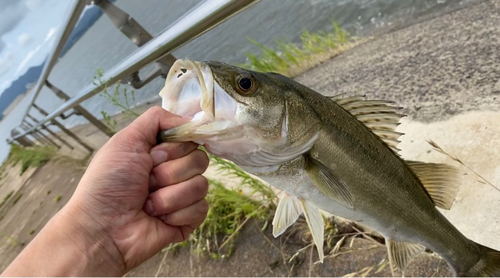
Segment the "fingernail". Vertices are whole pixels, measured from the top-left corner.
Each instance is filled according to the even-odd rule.
[[[162,163],[167,161],[167,156],[168,156],[166,152],[162,150],[156,150],[151,153],[151,155],[152,159],[155,166]]]
[[[147,213],[152,216],[154,216],[156,213],[154,209],[153,203],[151,199],[148,199],[146,202],[144,209],[146,213]]]

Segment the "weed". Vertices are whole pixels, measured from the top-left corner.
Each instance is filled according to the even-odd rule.
[[[13,201],[13,205],[15,205],[23,195],[23,193],[19,193],[15,198]]]
[[[250,38],[247,39],[262,50],[258,56],[250,52],[246,53],[247,59],[246,63],[239,66],[252,70],[264,72],[274,72],[282,74],[289,77],[297,75],[304,71],[313,67],[318,64],[339,54],[345,50],[353,46],[358,39],[350,37],[348,33],[340,27],[338,23],[332,22],[332,30],[328,32],[323,31],[312,33],[305,31],[300,36],[301,43],[300,47],[290,42],[280,41],[276,41],[276,50],[270,47],[264,45]]]
[[[209,180],[210,188],[206,198],[210,205],[206,220],[203,223],[190,237],[187,243],[194,246],[196,252],[208,254],[212,258],[224,258],[230,255],[233,250],[233,244],[235,237],[245,224],[251,219],[255,219],[265,223],[265,227],[271,218],[275,207],[276,199],[276,195],[269,187],[242,170],[233,163],[215,156],[209,155],[210,159],[218,168],[219,174],[238,178],[242,182],[234,189],[226,188],[221,182],[214,180]],[[179,247],[179,244],[168,247],[168,251]],[[251,190],[248,194],[243,193],[244,190]]]
[[[51,190],[48,190],[47,193],[47,195],[50,195],[51,194]]]
[[[33,228],[31,231],[30,229],[29,235],[33,235],[35,232],[35,231]]]
[[[23,147],[16,144],[11,144],[11,150],[8,158],[6,163],[11,163],[9,164],[15,165],[20,162],[22,163],[21,167],[20,176],[30,167],[38,167],[44,164],[54,157],[56,153],[56,149],[53,147],[43,146]]]
[[[139,114],[133,107],[136,101],[135,98],[135,91],[133,90],[128,91],[128,90],[125,86],[122,90],[120,82],[116,85],[113,93],[108,92],[108,81],[102,80],[103,74],[103,69],[98,69],[95,77],[94,78],[94,85],[99,86],[103,86],[103,90],[100,95],[110,101],[114,105],[122,109],[122,113],[124,114],[126,118],[130,117],[135,118],[139,116]],[[104,111],[100,111],[103,117],[104,124],[105,123],[111,131],[116,132],[119,130],[117,120],[111,116]]]
[[[0,209],[12,195],[14,192],[15,191],[11,191],[5,196],[4,195],[4,199],[3,197],[1,204],[0,202]]]
[[[57,202],[56,203],[60,201],[62,197],[62,195],[58,194],[60,195],[55,196],[53,200],[55,201],[53,202]]]

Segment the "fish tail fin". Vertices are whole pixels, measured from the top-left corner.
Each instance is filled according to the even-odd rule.
[[[458,273],[459,276],[478,277],[495,277],[500,276],[500,251],[495,250],[485,246],[477,244],[479,246],[482,256],[481,260],[473,267],[465,273]]]

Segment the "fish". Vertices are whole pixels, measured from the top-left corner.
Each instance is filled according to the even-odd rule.
[[[395,131],[401,118],[400,109],[394,102],[383,100],[369,100],[362,96],[344,97],[327,97],[289,78],[276,73],[262,73],[215,61],[199,62],[181,58],[175,62],[167,75],[164,88],[160,92],[163,108],[188,120],[186,124],[160,132],[159,141],[182,142],[192,141],[204,146],[209,153],[225,158],[284,192],[277,206],[273,221],[273,236],[280,236],[303,214],[305,218],[318,252],[319,260],[323,261],[324,222],[321,210],[360,223],[380,233],[385,239],[391,270],[399,269],[403,272],[410,261],[428,248],[446,260],[456,276],[500,276],[500,252],[469,240],[442,215],[436,207],[450,210],[459,188],[459,171],[454,167],[444,164],[404,160],[398,153],[397,145],[402,134]]]

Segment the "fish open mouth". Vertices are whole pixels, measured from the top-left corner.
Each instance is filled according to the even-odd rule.
[[[165,86],[160,92],[162,99],[162,107],[168,111],[190,120],[189,122],[183,125],[160,133],[160,136],[163,141],[195,141],[213,139],[215,137],[228,136],[231,131],[234,131],[236,111],[238,103],[224,91],[214,79],[211,69],[207,64],[186,59],[179,59],[174,63],[169,72],[166,79]]]

